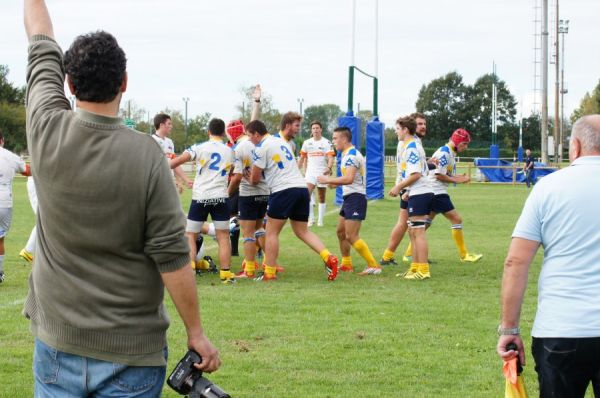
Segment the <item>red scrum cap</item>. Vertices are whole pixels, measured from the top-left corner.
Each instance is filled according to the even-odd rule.
[[[226,131],[232,141],[235,142],[240,136],[244,134],[245,130],[244,127],[244,123],[240,120],[236,120],[229,122],[227,126]]]
[[[462,143],[469,143],[471,140],[470,134],[467,130],[460,128],[454,131],[450,139],[453,142],[455,146],[457,146]]]

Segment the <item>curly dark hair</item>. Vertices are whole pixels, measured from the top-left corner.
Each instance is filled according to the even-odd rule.
[[[76,98],[82,101],[101,103],[107,103],[115,99],[125,78],[127,60],[124,52],[119,46],[113,35],[103,31],[98,31],[77,37],[65,54],[63,62],[66,72],[69,76],[74,88]]]

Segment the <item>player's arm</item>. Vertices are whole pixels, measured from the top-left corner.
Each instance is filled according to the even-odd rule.
[[[200,317],[200,313],[197,295],[197,290],[192,268],[187,265],[175,271],[161,273],[162,280],[169,293],[176,308],[185,326],[188,339],[188,348],[193,349],[199,353],[203,360],[200,365],[195,366],[199,369],[206,372],[212,372],[218,369],[221,363],[218,350],[213,346],[204,333]]]
[[[228,188],[228,195],[231,196],[237,192],[239,188],[240,184],[241,181],[243,177],[242,174],[233,173],[231,177]]]
[[[260,116],[260,110],[262,91],[260,84],[257,84],[255,87],[252,97],[253,97],[253,101],[251,117],[251,121],[258,120]]]
[[[436,173],[435,176],[438,181],[449,183],[455,183],[459,184],[462,183],[466,183],[470,181],[470,177],[465,174],[461,175],[451,176],[446,175],[448,174]]]
[[[345,168],[346,172],[345,175],[338,177],[332,177],[324,175],[317,176],[317,181],[321,184],[326,184],[339,186],[340,185],[347,185],[352,184],[358,171],[357,167],[349,166]]]
[[[177,168],[183,164],[191,160],[191,155],[187,150],[180,155],[174,158],[169,160],[169,164],[172,170]]]
[[[53,25],[47,8],[44,0],[24,0],[24,20],[27,37],[30,39],[35,35],[44,35],[54,39]]]
[[[331,175],[332,173],[332,169],[334,164],[335,158],[335,152],[333,151],[331,151],[327,153],[327,160],[328,164],[327,165],[327,169],[324,174],[327,175]]]
[[[502,284],[501,297],[502,307],[501,328],[514,328],[519,327],[520,314],[524,295],[527,285],[529,268],[540,244],[536,241],[516,237],[512,239],[508,254],[505,260]],[[506,336],[500,336],[497,345],[497,352],[503,360],[508,360],[518,355],[522,364],[525,364],[525,359],[523,341],[519,335],[508,335]],[[506,345],[512,342],[517,345],[517,351],[506,351]]]
[[[189,188],[193,187],[193,182],[189,179],[181,166],[176,166],[173,170],[176,177],[178,179]]]
[[[400,182],[400,183],[396,185],[389,191],[389,195],[393,197],[395,197],[399,195],[402,190],[407,188],[414,184],[416,182],[421,178],[421,176],[420,172],[414,172],[405,179]]]
[[[298,167],[305,175],[306,171],[305,168],[307,164],[307,153],[302,150],[301,149],[300,156],[300,157],[298,161]]]
[[[261,181],[263,169],[255,165],[253,165],[251,170],[250,177],[250,183],[254,185],[258,184]]]

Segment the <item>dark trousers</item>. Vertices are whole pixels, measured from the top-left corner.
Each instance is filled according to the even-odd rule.
[[[532,347],[532,353],[535,360],[535,369],[538,374],[540,390],[540,397],[567,398],[583,397],[591,381],[595,397],[600,397],[600,337],[597,338],[533,338]]]
[[[533,170],[531,169],[527,169],[525,173],[526,173],[526,181],[527,187],[530,187],[530,185],[534,185],[533,176]]]

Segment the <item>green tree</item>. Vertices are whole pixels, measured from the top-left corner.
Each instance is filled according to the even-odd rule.
[[[259,119],[264,123],[270,133],[275,133],[279,131],[282,114],[274,107],[272,97],[263,90],[260,106],[261,110]],[[248,87],[243,87],[241,91],[243,98],[243,105],[237,105],[236,108],[238,112],[237,118],[241,119],[246,125],[250,120],[253,101],[252,95],[256,86],[250,86]]]
[[[541,119],[539,113],[532,113],[529,117],[523,118],[522,124],[523,134],[523,142],[522,144],[524,149],[539,150],[541,146]]]
[[[313,121],[319,121],[323,126],[323,134],[330,138],[333,130],[338,124],[338,117],[343,116],[344,113],[338,105],[332,104],[324,104],[320,105],[314,105],[307,107],[304,111],[304,119],[302,125],[301,134],[304,139],[310,137],[310,123]]]
[[[571,116],[571,122],[574,123],[575,121],[583,116],[593,114],[600,114],[600,80],[594,89],[593,89],[591,93],[587,92],[582,99],[578,108],[574,110]]]
[[[474,141],[491,141],[492,133],[491,123],[492,115],[492,94],[494,79],[496,79],[497,95],[497,117],[498,139],[505,147],[515,149],[518,145],[518,126],[515,118],[517,113],[516,108],[516,101],[514,97],[510,92],[505,82],[499,79],[492,74],[485,74],[476,80],[473,86],[467,87],[467,100],[461,114],[463,118],[464,127],[471,132]]]
[[[27,147],[25,121],[26,120],[24,103],[25,95],[25,87],[16,87],[7,80],[9,69],[6,65],[0,65],[0,130],[3,134],[5,139],[5,147],[10,150],[17,153],[24,151]]]
[[[462,76],[456,72],[451,72],[441,77],[433,80],[429,84],[421,86],[416,103],[417,111],[423,113],[427,118],[427,122],[428,126],[427,133],[428,138],[441,140],[446,139],[456,128],[465,127],[465,121],[467,118],[465,114],[465,105],[468,92],[468,87],[464,84]]]

